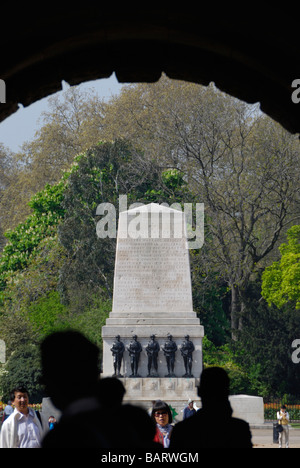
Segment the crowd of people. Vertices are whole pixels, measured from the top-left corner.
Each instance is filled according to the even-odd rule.
[[[193,402],[189,401],[183,415],[183,420],[175,424],[170,406],[164,401],[156,400],[150,413],[137,406],[123,403],[125,388],[119,379],[113,377],[98,379],[99,349],[78,332],[57,332],[47,337],[41,345],[41,354],[43,381],[46,393],[62,414],[57,423],[52,415],[47,424],[43,424],[38,412],[29,407],[29,395],[27,389],[22,386],[15,387],[12,391],[10,404],[7,408],[5,418],[0,431],[0,448],[26,447],[57,448],[147,449],[159,450],[168,449],[176,451],[187,450],[197,450],[208,447],[252,448],[250,427],[245,421],[232,417],[232,410],[228,399],[229,393],[229,377],[223,369],[215,367],[205,369],[202,373],[198,392],[203,407],[197,411],[193,408]]]

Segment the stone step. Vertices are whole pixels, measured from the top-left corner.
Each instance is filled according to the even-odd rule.
[[[192,311],[190,312],[177,312],[179,311],[174,312],[170,311],[171,312],[143,312],[134,311],[130,312],[110,312],[109,318],[127,318],[125,317],[132,318],[160,318],[164,317],[169,318],[195,318],[197,317],[197,313]]]
[[[199,325],[199,319],[197,318],[155,318],[108,318],[106,321],[106,325]]]
[[[108,318],[106,321],[106,325],[199,325],[199,319],[197,318],[188,319],[170,318],[131,318]]]

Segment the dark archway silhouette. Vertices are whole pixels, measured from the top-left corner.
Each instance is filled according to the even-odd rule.
[[[300,132],[300,104],[293,103],[291,96],[293,92],[292,82],[300,77],[298,27],[299,16],[295,6],[291,7],[287,4],[273,5],[265,12],[251,6],[238,9],[225,3],[222,7],[215,3],[205,4],[195,7],[189,3],[168,8],[160,4],[141,7],[100,2],[89,7],[84,4],[46,3],[40,8],[35,4],[14,4],[6,2],[1,7],[1,47],[0,78],[6,83],[6,103],[0,104],[0,122],[18,109],[18,102],[26,106],[61,89],[61,81],[65,80],[71,85],[94,79],[107,78],[114,72],[120,82],[156,82],[164,71],[168,77],[204,84],[214,81],[218,88],[249,103],[260,102],[262,110],[294,134]]]

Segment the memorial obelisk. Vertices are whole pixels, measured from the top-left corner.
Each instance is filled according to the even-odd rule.
[[[149,407],[151,401],[157,399],[165,400],[178,410],[186,405],[188,398],[197,399],[196,389],[202,369],[202,341],[204,331],[193,308],[190,266],[184,212],[156,204],[150,204],[120,213],[118,229],[114,278],[113,305],[110,315],[102,329],[103,345],[103,376],[113,376],[119,368],[119,375],[126,389],[125,400]],[[189,363],[191,371],[187,376],[187,364],[181,353],[182,343],[188,340],[193,349],[192,358]],[[117,363],[112,350],[122,348],[122,355]],[[174,348],[173,361],[168,358],[166,351],[171,344]],[[134,363],[130,349],[138,350],[138,361]],[[151,356],[152,348],[155,352]]]

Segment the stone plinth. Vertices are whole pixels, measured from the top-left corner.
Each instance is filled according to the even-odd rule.
[[[229,397],[230,404],[233,410],[233,416],[244,420],[248,422],[249,424],[258,425],[264,424],[264,405],[263,398],[261,397],[246,395],[233,395]]]
[[[152,401],[158,399],[164,399],[177,413],[175,422],[182,420],[183,412],[184,409],[187,405],[189,399],[193,399],[198,407],[202,406],[197,393],[197,387],[199,384],[199,379],[177,378],[141,378],[137,379],[123,378],[121,380],[127,391],[124,398],[124,403],[128,403],[142,407],[148,411],[152,406]]]
[[[168,394],[169,399],[173,401],[179,401],[183,400],[188,401],[189,398],[197,399],[197,390],[196,385],[198,385],[198,379],[166,378],[157,378],[152,377],[148,378],[127,378],[120,379],[129,393],[125,395],[124,401],[128,401],[133,398],[136,401],[151,401],[157,399],[159,399],[161,394]]]
[[[158,356],[158,379],[152,379],[152,385],[146,378],[148,373],[147,364],[148,360],[145,348],[150,340],[150,336],[154,335],[160,347],[166,343],[168,334],[172,336],[178,347],[176,354],[174,373],[177,379],[182,377],[185,373],[184,363],[179,348],[185,336],[189,336],[194,345],[192,375],[198,379],[202,371],[202,341],[204,331],[196,314],[193,310],[190,267],[184,213],[152,203],[120,214],[118,232],[114,280],[113,309],[102,330],[103,344],[103,376],[111,376],[114,372],[111,348],[116,336],[119,335],[126,348],[131,340],[133,335],[137,335],[138,339],[142,346],[138,372],[140,378],[129,379],[131,372],[129,353],[125,350],[121,372],[124,377],[127,400],[137,400],[136,395],[140,394],[140,400],[166,399],[171,395],[168,389],[167,366],[164,354],[161,349]],[[176,383],[177,395],[187,400],[182,386]],[[148,385],[157,387],[152,396]],[[187,378],[181,385],[186,385]],[[138,226],[138,230],[132,228]]]

